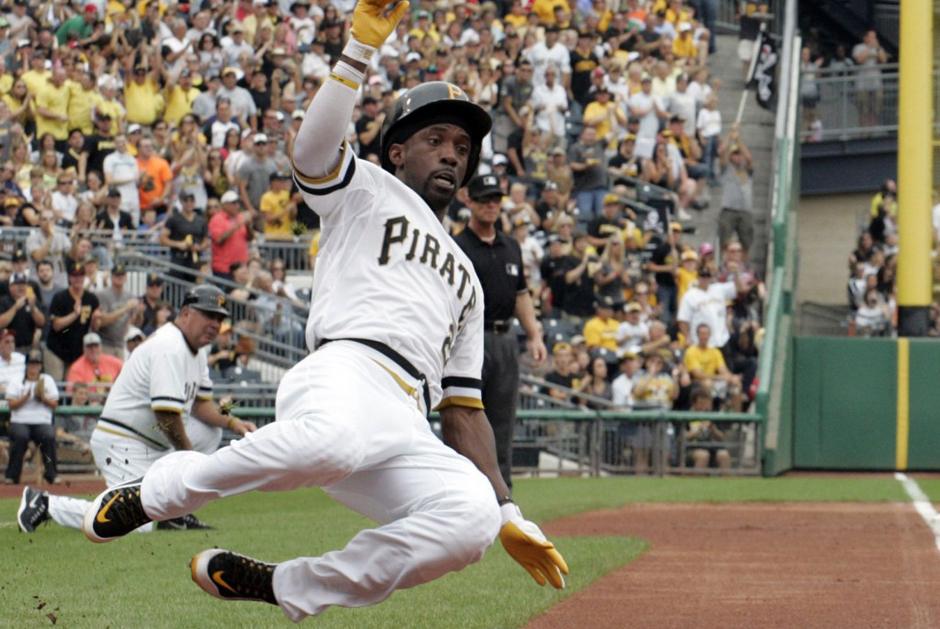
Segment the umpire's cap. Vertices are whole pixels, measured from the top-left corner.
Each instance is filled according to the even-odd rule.
[[[189,306],[206,313],[211,313],[226,316],[230,314],[226,308],[227,298],[223,292],[215,286],[203,284],[195,286],[185,295],[182,306]]]
[[[472,102],[463,90],[452,83],[441,81],[434,81],[419,85],[408,90],[395,102],[391,116],[386,121],[381,134],[381,164],[385,170],[394,173],[395,169],[388,156],[388,149],[392,144],[402,143],[418,131],[433,124],[446,123],[455,125],[465,130],[471,137],[471,150],[464,179],[460,184],[464,186],[475,173],[478,164],[482,142],[491,129],[492,123],[490,116],[484,109]]]

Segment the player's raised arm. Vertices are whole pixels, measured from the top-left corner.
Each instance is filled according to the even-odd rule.
[[[299,179],[314,182],[338,173],[344,160],[345,146],[344,137],[370,60],[410,7],[408,0],[359,0],[353,13],[351,36],[327,80],[315,96],[308,109],[293,147],[293,164]]]

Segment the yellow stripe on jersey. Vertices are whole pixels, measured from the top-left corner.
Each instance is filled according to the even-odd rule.
[[[152,406],[151,409],[156,412],[170,412],[178,414],[182,414],[182,409],[178,408],[162,406]]]
[[[197,394],[196,399],[203,401],[212,401],[213,399],[213,395],[211,394],[205,395],[201,395]]]
[[[96,430],[99,430],[103,432],[118,436],[135,440],[149,446],[151,445],[141,438],[131,434],[108,428],[103,426],[100,423],[96,425]]]
[[[339,158],[335,167],[328,173],[321,177],[312,177],[303,173],[297,166],[294,161],[292,151],[289,157],[291,166],[296,177],[303,183],[310,185],[320,185],[331,182],[339,177],[343,165],[348,143],[344,140],[340,150]]]
[[[477,398],[458,396],[451,396],[442,400],[435,410],[439,411],[449,407],[457,406],[483,410],[485,408],[481,400]]]

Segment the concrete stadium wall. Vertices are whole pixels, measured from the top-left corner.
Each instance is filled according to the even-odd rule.
[[[940,385],[936,365],[940,363],[940,342],[924,339],[864,339],[796,336],[794,340],[793,383],[793,467],[799,469],[866,470],[940,470]]]
[[[798,209],[798,275],[800,279],[795,303],[811,302],[844,305],[847,301],[846,287],[848,278],[847,258],[854,249],[859,229],[863,221],[867,221],[871,194],[842,194],[805,197],[800,198]]]

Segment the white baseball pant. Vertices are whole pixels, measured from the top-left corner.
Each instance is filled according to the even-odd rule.
[[[211,500],[255,490],[271,491],[320,486],[342,504],[382,524],[378,528],[361,531],[342,549],[317,557],[304,557],[280,563],[274,572],[273,587],[277,601],[290,620],[297,621],[333,606],[356,607],[379,603],[396,590],[422,584],[480,560],[499,532],[500,516],[491,485],[470,461],[446,446],[433,434],[417,400],[406,392],[385,369],[391,369],[410,386],[419,385],[378,352],[354,342],[338,341],[328,344],[292,368],[281,382],[277,397],[277,421],[267,425],[211,455],[176,451],[157,461],[144,477],[141,496],[146,514],[159,521],[192,512]]]
[[[156,449],[140,440],[106,431],[102,425],[92,432],[90,444],[95,463],[109,488],[124,482],[142,477],[156,460],[166,455],[169,451]],[[58,524],[66,527],[80,529],[85,512],[91,505],[91,501],[63,496],[49,495],[48,509],[50,517]],[[207,425],[200,421],[192,418],[187,418],[185,428],[194,448],[202,452],[211,453],[218,449],[222,434],[221,428]],[[150,532],[153,528],[153,523],[139,527],[138,532]]]

